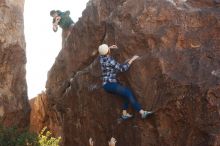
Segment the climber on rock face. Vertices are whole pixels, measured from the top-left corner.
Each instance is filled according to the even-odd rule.
[[[102,71],[103,85],[104,90],[110,93],[112,93],[120,96],[124,99],[124,103],[122,113],[121,119],[126,120],[133,117],[132,115],[127,112],[127,111],[129,104],[130,103],[135,110],[141,114],[141,116],[143,119],[147,117],[153,113],[150,111],[146,111],[142,109],[140,104],[138,102],[132,91],[128,88],[121,85],[118,81],[116,77],[118,72],[124,72],[128,70],[133,61],[134,61],[140,57],[136,55],[134,56],[125,63],[123,64],[119,64],[114,58],[110,56],[110,49],[114,49],[118,47],[115,45],[108,47],[108,45],[104,44],[103,44],[99,46],[98,51],[100,55],[99,59],[100,61]]]
[[[68,38],[69,34],[70,36],[71,30],[73,27],[74,23],[70,16],[68,15],[70,15],[70,11],[61,12],[60,10],[51,10],[50,12],[50,16],[53,17],[53,30],[55,33],[58,29],[58,24],[62,29],[67,31],[67,33],[66,37]]]

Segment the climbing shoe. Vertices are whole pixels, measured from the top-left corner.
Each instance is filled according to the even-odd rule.
[[[122,115],[121,118],[123,120],[127,120],[134,117],[132,116],[134,115],[127,114],[126,115]]]
[[[153,114],[153,112],[149,111],[144,111],[144,112],[141,116],[142,119],[144,119]]]

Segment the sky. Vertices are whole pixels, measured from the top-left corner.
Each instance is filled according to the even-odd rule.
[[[24,27],[26,43],[27,63],[26,67],[27,73],[26,77],[27,81],[28,89],[28,95],[29,99],[34,97],[40,93],[45,90],[45,86],[47,78],[47,73],[52,66],[54,62],[56,57],[61,49],[61,29],[60,27],[57,33],[53,32],[52,27],[52,17],[50,17],[50,10],[62,10],[60,11],[70,10],[71,14],[70,15],[74,22],[77,22],[79,17],[82,15],[82,11],[86,8],[86,4],[89,0],[25,0],[24,17]]]

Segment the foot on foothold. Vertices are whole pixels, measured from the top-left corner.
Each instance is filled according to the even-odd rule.
[[[144,111],[144,112],[141,116],[142,119],[144,119],[148,117],[154,113],[151,111]]]
[[[134,115],[127,114],[126,115],[122,115],[121,118],[123,120],[127,120],[134,117],[132,116]]]

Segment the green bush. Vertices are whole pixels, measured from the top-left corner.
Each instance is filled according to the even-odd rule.
[[[47,127],[43,128],[43,129],[39,135],[35,134],[36,133],[31,133],[26,130],[21,131],[14,127],[7,128],[1,125],[0,126],[0,146],[59,146],[60,140],[61,142],[61,137],[56,138],[52,137],[52,135],[50,131],[46,131]]]
[[[50,131],[46,131],[47,128],[45,127],[38,136],[40,146],[59,146],[60,140],[61,142],[61,137],[56,138],[52,137],[52,133]]]

